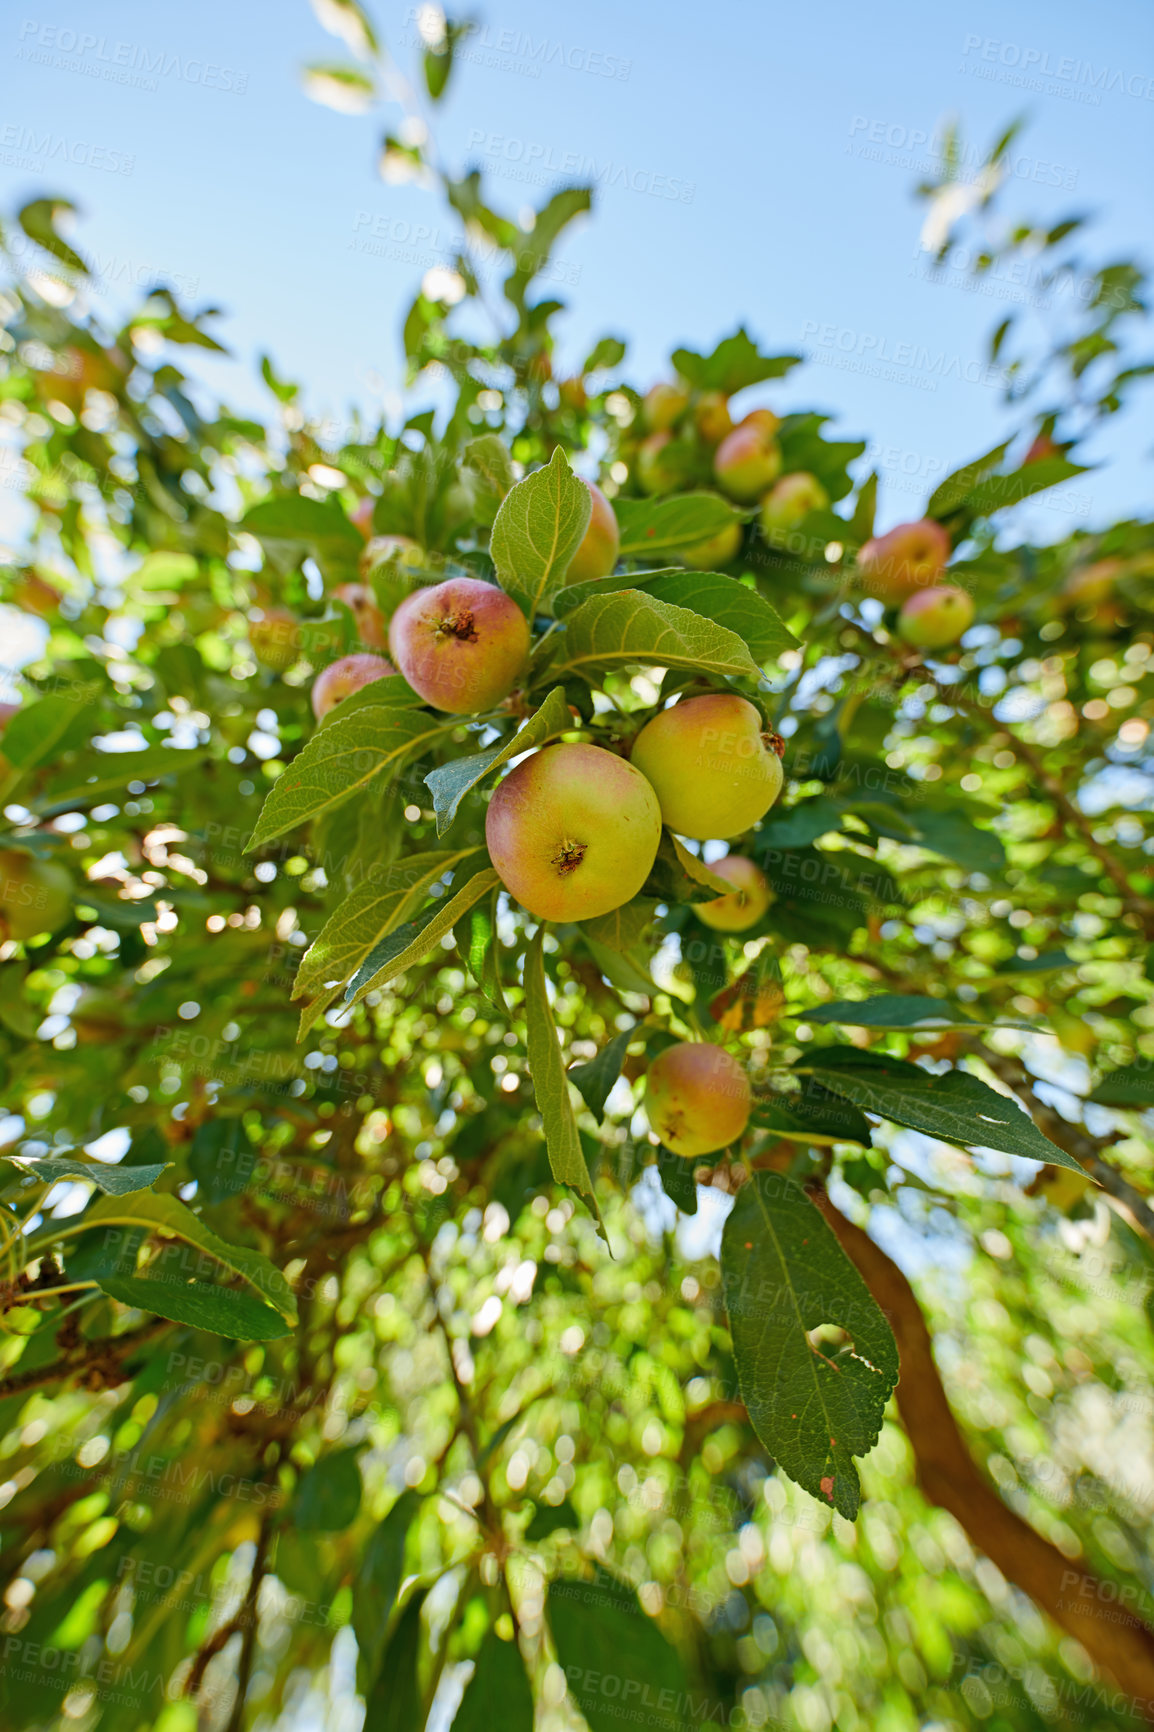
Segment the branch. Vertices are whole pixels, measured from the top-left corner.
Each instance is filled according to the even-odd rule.
[[[120,1364],[135,1348],[173,1325],[167,1319],[154,1318],[151,1322],[119,1335],[82,1343],[78,1349],[49,1364],[23,1372],[17,1371],[0,1381],[0,1398],[29,1391],[81,1373],[84,1387],[97,1390],[126,1381],[127,1377]]]
[[[1134,1614],[1118,1617],[1116,1590],[1064,1555],[1003,1503],[977,1468],[951,1410],[933,1356],[931,1335],[911,1286],[904,1274],[868,1234],[842,1216],[821,1190],[810,1193],[892,1324],[901,1359],[901,1378],[896,1392],[898,1406],[915,1458],[918,1482],[926,1498],[954,1516],[976,1547],[1061,1627],[1083,1645],[1093,1662],[1134,1699],[1130,1706],[1154,1724],[1154,1632]]]

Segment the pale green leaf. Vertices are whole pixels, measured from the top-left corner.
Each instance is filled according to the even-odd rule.
[[[560,583],[587,529],[592,509],[591,495],[584,482],[573,473],[563,451],[558,446],[549,464],[533,472],[510,489],[497,512],[491,535],[490,550],[502,588],[514,598],[531,621]]]
[[[731,631],[681,607],[662,602],[640,590],[629,590],[588,599],[568,618],[563,632],[553,635],[551,656],[543,665],[543,677],[561,680],[577,675],[592,680],[629,665],[662,666],[687,672],[759,680],[762,675],[743,639]]]
[[[501,883],[494,868],[489,867],[477,873],[458,891],[411,921],[393,931],[371,952],[346,988],[345,1002],[354,1002],[370,990],[384,985],[427,955],[453,927],[458,919]]]
[[[677,555],[713,537],[734,523],[741,521],[741,512],[715,492],[684,493],[674,498],[640,500],[620,499],[613,501],[620,531],[619,556],[624,559],[663,559]]]
[[[527,1055],[537,1106],[541,1114],[551,1170],[555,1179],[579,1192],[587,1201],[600,1226],[601,1217],[581,1142],[569,1090],[569,1084],[546,991],[543,951],[544,926],[539,926],[524,960],[524,981]]]
[[[455,759],[429,772],[424,778],[433,797],[438,837],[443,837],[451,825],[464,796],[498,767],[512,758],[543,744],[552,737],[570,730],[576,725],[561,687],[556,687],[519,731],[504,742],[469,756]]]
[[[130,1167],[98,1161],[83,1161],[57,1157],[37,1158],[18,1155],[5,1155],[0,1158],[12,1161],[31,1177],[40,1182],[63,1180],[82,1180],[90,1182],[104,1195],[119,1196],[147,1189],[155,1184],[172,1163],[168,1162]]]

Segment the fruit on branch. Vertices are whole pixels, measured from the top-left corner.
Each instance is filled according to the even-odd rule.
[[[354,509],[350,514],[350,520],[360,532],[367,542],[371,539],[373,531],[372,524],[376,501],[375,496],[367,495],[361,498]]]
[[[1078,607],[1105,602],[1110,597],[1118,578],[1124,570],[1124,562],[1115,556],[1073,569],[1067,577],[1060,593],[1064,605]]]
[[[689,394],[681,387],[673,383],[663,382],[655,385],[646,394],[642,403],[642,423],[650,433],[664,432],[672,428],[685,412],[689,404]]]
[[[299,654],[299,626],[295,615],[283,608],[271,607],[263,610],[261,617],[249,625],[249,638],[255,658],[261,665],[275,672],[284,672],[294,664]]]
[[[973,600],[965,590],[953,585],[941,585],[916,591],[903,602],[898,621],[898,633],[908,644],[925,649],[939,649],[958,642],[974,621],[975,611]]]
[[[705,391],[698,397],[694,410],[694,422],[699,436],[706,444],[716,445],[732,431],[733,423],[725,393],[718,391]]]
[[[585,482],[592,500],[592,510],[587,530],[570,563],[565,582],[574,583],[604,578],[612,572],[617,561],[620,538],[618,523],[610,502],[595,483]]]
[[[774,436],[778,419],[769,411],[755,411],[722,440],[714,456],[714,472],[719,485],[731,497],[742,503],[752,503],[765,493],[781,473],[782,461],[780,449]]]
[[[703,923],[714,930],[735,933],[747,930],[762,918],[773,899],[773,892],[765,875],[753,860],[741,855],[728,855],[710,865],[710,871],[733,885],[732,891],[712,901],[694,904],[694,912]]]
[[[736,557],[742,543],[742,525],[735,522],[726,525],[714,535],[683,550],[680,555],[681,561],[691,569],[706,571],[716,569],[728,564]]]
[[[660,431],[647,436],[638,448],[635,465],[637,481],[644,492],[651,495],[657,495],[669,491],[678,485],[681,475],[681,468],[674,458],[667,455],[667,449],[672,443],[672,434],[667,431]]]
[[[727,839],[740,835],[765,815],[780,793],[784,779],[778,737],[765,730],[760,712],[746,699],[734,693],[717,693],[683,700],[656,715],[637,735],[631,755],[632,764],[651,782],[657,794],[664,822],[676,833],[695,839]]]
[[[685,1158],[695,1158],[719,1151],[743,1136],[751,1113],[752,1097],[748,1077],[739,1062],[718,1046],[703,1042],[685,1042],[664,1049],[651,1064],[647,1074],[645,1105],[650,1127],[668,1149]]]
[[[827,509],[830,503],[829,495],[819,480],[810,472],[796,471],[781,477],[763,501],[760,513],[760,522],[763,533],[770,542],[791,532],[810,512]]]
[[[373,650],[387,649],[387,623],[372,589],[365,583],[345,583],[337,586],[333,593],[334,598],[344,603],[352,612],[360,641]]]
[[[528,912],[541,919],[565,922],[589,919],[612,911],[638,895],[653,865],[661,835],[661,816],[657,798],[647,779],[625,759],[594,745],[561,743],[538,751],[515,767],[496,789],[487,809],[485,835],[492,863],[509,891]]]
[[[29,851],[21,849],[0,849],[0,938],[26,941],[43,932],[53,932],[60,927],[72,910],[72,882],[65,868],[39,859]]]
[[[374,537],[368,541],[359,558],[359,574],[365,580],[379,567],[392,563],[407,571],[416,571],[422,569],[426,562],[425,550],[411,538],[401,535],[385,535]]]
[[[942,525],[932,519],[925,518],[915,522],[900,524],[883,535],[870,540],[860,550],[857,559],[857,570],[867,591],[887,605],[900,605],[916,588],[933,586],[946,564],[951,551],[949,537]]]
[[[530,646],[530,630],[524,615],[513,600],[494,585],[472,578],[454,578],[432,587],[420,589],[407,596],[398,607],[389,626],[389,646],[393,661],[415,692],[433,707],[452,714],[466,714],[489,709],[509,694],[524,666]]]
[[[314,682],[311,693],[312,708],[319,722],[331,709],[352,693],[379,679],[395,674],[395,668],[382,657],[367,652],[350,654],[335,661],[322,670]]]

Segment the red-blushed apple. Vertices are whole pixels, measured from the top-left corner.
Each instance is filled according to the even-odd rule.
[[[672,442],[672,433],[663,430],[650,435],[641,442],[636,455],[635,470],[638,483],[644,492],[650,495],[657,495],[671,490],[677,483],[679,476],[679,468],[666,454],[666,449]]]
[[[742,543],[742,524],[735,522],[726,525],[712,536],[681,551],[680,561],[691,569],[706,571],[717,569],[728,564],[736,557]]]
[[[694,422],[699,436],[706,444],[715,446],[733,430],[733,423],[726,395],[718,390],[704,391],[699,397],[694,408]]]
[[[752,1105],[752,1094],[747,1074],[739,1062],[720,1047],[706,1042],[686,1042],[665,1048],[650,1064],[646,1081],[645,1108],[650,1127],[670,1152],[693,1159],[722,1150],[740,1138],[747,1128]]]
[[[64,867],[39,859],[31,852],[21,849],[0,849],[0,940],[12,939],[26,942],[42,933],[56,931],[70,914],[72,906],[72,881]]]
[[[312,686],[311,703],[316,718],[319,722],[335,706],[352,693],[377,680],[394,674],[396,670],[382,657],[365,652],[350,654],[331,663],[320,672]]]
[[[359,570],[362,579],[368,578],[373,571],[383,565],[395,562],[402,570],[415,571],[422,569],[426,562],[425,550],[411,538],[401,535],[384,535],[372,537],[360,555]]]
[[[777,538],[787,535],[812,511],[825,510],[830,502],[828,493],[819,480],[809,472],[799,471],[782,476],[762,502],[760,517],[762,532],[771,543]]]
[[[373,650],[387,649],[387,623],[370,586],[363,583],[345,583],[337,586],[333,592],[334,598],[344,603],[352,612],[360,641]]]
[[[583,538],[571,560],[565,580],[569,584],[599,579],[611,574],[617,561],[620,538],[618,523],[610,502],[595,483],[585,482],[593,501],[590,521]]]
[[[545,748],[520,762],[498,786],[487,808],[485,834],[491,860],[507,889],[528,912],[541,919],[563,922],[587,920],[610,912],[638,895],[653,865],[661,835],[661,817],[657,798],[647,779],[626,760],[594,745],[561,743]]]
[[[941,585],[915,591],[903,604],[898,619],[898,633],[910,645],[925,649],[939,649],[958,642],[974,621],[975,611],[973,600],[965,590],[953,585]]]
[[[763,414],[776,422],[770,411],[759,412],[755,411],[722,440],[714,456],[714,474],[722,490],[739,502],[750,503],[760,498],[779,476],[783,464],[780,449],[765,421],[754,420],[753,415]]]
[[[720,895],[716,900],[694,904],[694,912],[703,923],[714,930],[735,933],[747,930],[762,918],[773,899],[773,892],[765,875],[753,860],[741,855],[728,855],[710,865],[711,872],[734,886],[731,893]]]
[[[655,385],[646,394],[642,403],[642,419],[644,427],[651,433],[665,432],[672,428],[685,412],[689,404],[689,394],[681,387],[672,383],[663,382]]]
[[[898,606],[916,589],[933,585],[946,565],[951,550],[949,537],[942,525],[932,519],[925,518],[914,522],[900,524],[883,535],[870,540],[860,550],[857,557],[857,570],[867,591],[888,606]]]
[[[258,663],[272,671],[283,673],[295,663],[300,653],[299,626],[296,616],[284,608],[270,607],[262,610],[260,617],[251,622],[249,628],[249,640]]]
[[[433,707],[452,714],[467,714],[489,709],[509,695],[524,667],[530,647],[530,628],[517,603],[496,586],[473,578],[452,578],[438,585],[413,592],[400,603],[389,625],[389,647],[394,663],[416,693]]]
[[[372,524],[376,501],[375,496],[367,495],[361,498],[354,509],[350,514],[350,520],[362,535],[366,542],[371,539],[373,531]]]
[[[630,760],[655,787],[664,821],[675,833],[694,839],[730,839],[743,833],[765,815],[779,795],[784,779],[778,738],[765,729],[761,714],[751,702],[735,693],[715,693],[683,700],[659,713],[639,731],[633,746]]]

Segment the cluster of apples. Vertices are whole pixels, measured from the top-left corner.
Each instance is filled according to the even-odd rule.
[[[898,634],[914,647],[935,650],[956,643],[973,622],[975,609],[971,596],[961,587],[939,582],[952,550],[948,534],[940,523],[928,517],[900,525],[869,541],[859,551],[856,570],[869,593],[889,607],[898,607]]]

